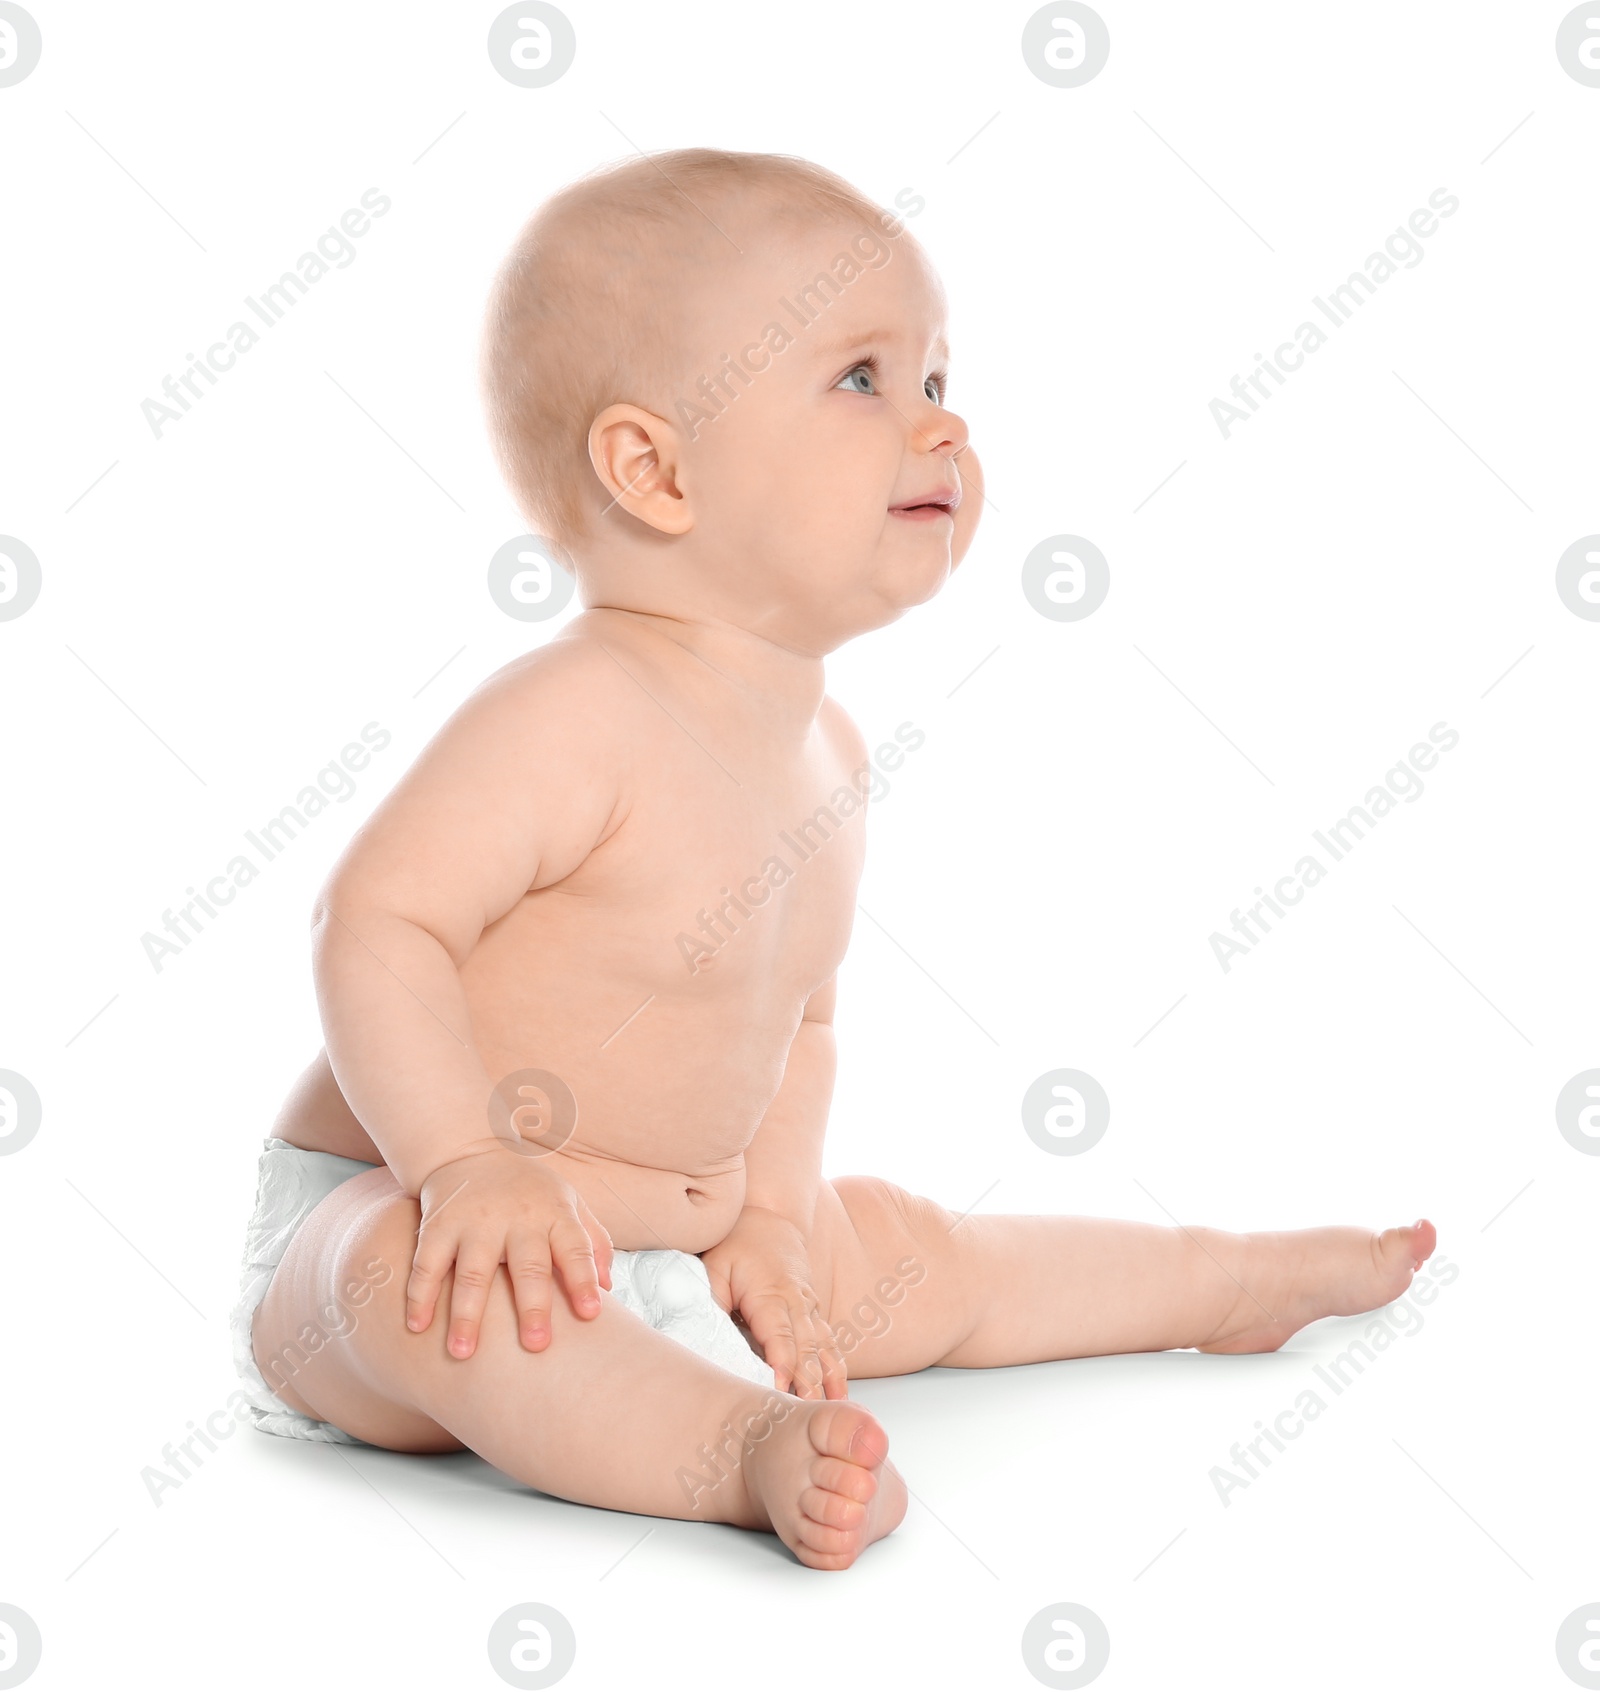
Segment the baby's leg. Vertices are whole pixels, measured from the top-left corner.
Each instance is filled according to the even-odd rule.
[[[548,1349],[530,1354],[520,1343],[509,1280],[502,1264],[490,1295],[477,1352],[466,1362],[447,1355],[443,1318],[421,1335],[404,1326],[404,1289],[416,1243],[419,1210],[384,1169],[349,1180],[319,1206],[293,1240],[256,1318],[255,1353],[268,1382],[290,1405],[379,1446],[431,1452],[466,1446],[520,1481],[564,1498],[624,1511],[772,1530],[813,1568],[846,1568],[870,1541],[892,1530],[904,1513],[904,1485],[886,1460],[887,1438],[866,1410],[849,1403],[813,1404],[738,1379],[649,1327],[603,1293],[600,1316],[581,1322],[558,1295]],[[374,1262],[394,1270],[352,1319],[327,1320],[337,1288],[377,1279]],[[309,1353],[294,1342],[308,1322],[336,1334]]]
[[[1348,1227],[1249,1235],[1094,1218],[1035,1216],[958,1216],[881,1181],[857,1178],[825,1184],[813,1240],[813,1281],[824,1311],[841,1335],[852,1377],[908,1372],[928,1366],[987,1367],[1083,1356],[1183,1348],[1236,1352],[1274,1350],[1299,1328],[1323,1316],[1359,1313],[1397,1299],[1434,1246],[1434,1229],[1426,1223],[1376,1234]]]

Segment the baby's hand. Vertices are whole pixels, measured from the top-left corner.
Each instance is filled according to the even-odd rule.
[[[437,1168],[421,1185],[422,1218],[407,1293],[407,1327],[419,1333],[431,1325],[444,1274],[454,1265],[448,1346],[452,1357],[469,1358],[476,1348],[481,1320],[497,1265],[506,1262],[513,1287],[522,1344],[531,1351],[543,1350],[551,1341],[552,1270],[559,1275],[575,1315],[589,1320],[600,1312],[599,1288],[610,1289],[611,1239],[579,1193],[545,1163],[509,1149],[493,1149],[457,1158]]]
[[[743,1209],[727,1238],[702,1255],[714,1296],[725,1312],[739,1311],[774,1372],[777,1388],[803,1398],[844,1398],[848,1390],[845,1362],[810,1284],[808,1246],[799,1228],[774,1212],[753,1205]]]

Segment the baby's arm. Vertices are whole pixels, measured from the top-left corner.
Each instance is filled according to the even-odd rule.
[[[612,831],[620,814],[621,756],[605,703],[594,697],[607,681],[584,650],[557,643],[491,679],[445,724],[351,842],[318,898],[313,919],[314,972],[330,1064],[345,1096],[406,1192],[421,1198],[423,1217],[408,1292],[407,1325],[418,1331],[430,1326],[444,1274],[454,1265],[449,1342],[453,1356],[471,1356],[496,1265],[505,1260],[514,1284],[523,1344],[536,1351],[549,1343],[552,1263],[580,1317],[599,1312],[598,1285],[609,1285],[610,1240],[577,1193],[540,1158],[525,1155],[497,1138],[488,1113],[493,1082],[473,1046],[469,1012],[458,971],[485,929],[531,890],[565,878]]]
[[[777,1387],[803,1397],[845,1397],[846,1366],[810,1284],[809,1245],[821,1175],[822,1147],[835,1076],[836,1050],[833,1024],[837,982],[831,979],[810,996],[790,1048],[782,1082],[745,1153],[746,1191],[743,1209],[728,1237],[703,1255],[715,1296],[726,1310],[738,1309],[774,1371]]]

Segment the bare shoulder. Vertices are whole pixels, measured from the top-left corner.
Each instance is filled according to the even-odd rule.
[[[437,731],[352,839],[330,877],[318,907],[376,905],[409,918],[436,935],[459,960],[486,928],[527,892],[564,880],[624,824],[638,788],[635,770],[643,740],[641,703],[650,704],[598,642],[564,635],[509,663],[484,680]]]
[[[488,677],[465,699],[418,758],[418,765],[441,757],[462,774],[501,779],[513,773],[539,781],[546,796],[559,793],[582,803],[592,816],[601,805],[608,811],[627,797],[630,775],[659,733],[659,709],[636,677],[637,664],[627,645],[627,631],[610,627],[599,614],[588,612],[576,619],[555,639],[510,661]]]
[[[577,618],[553,640],[514,659],[485,679],[459,708],[452,722],[464,717],[479,721],[501,715],[560,732],[565,737],[625,743],[627,722],[640,691],[614,653],[621,631],[609,627],[592,611]],[[624,733],[606,732],[620,722]]]

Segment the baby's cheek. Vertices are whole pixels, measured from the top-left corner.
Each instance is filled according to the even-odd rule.
[[[952,542],[952,564],[958,564],[969,548],[979,522],[984,504],[982,467],[975,452],[969,446],[956,458],[955,463],[961,477],[962,501],[955,514]]]

